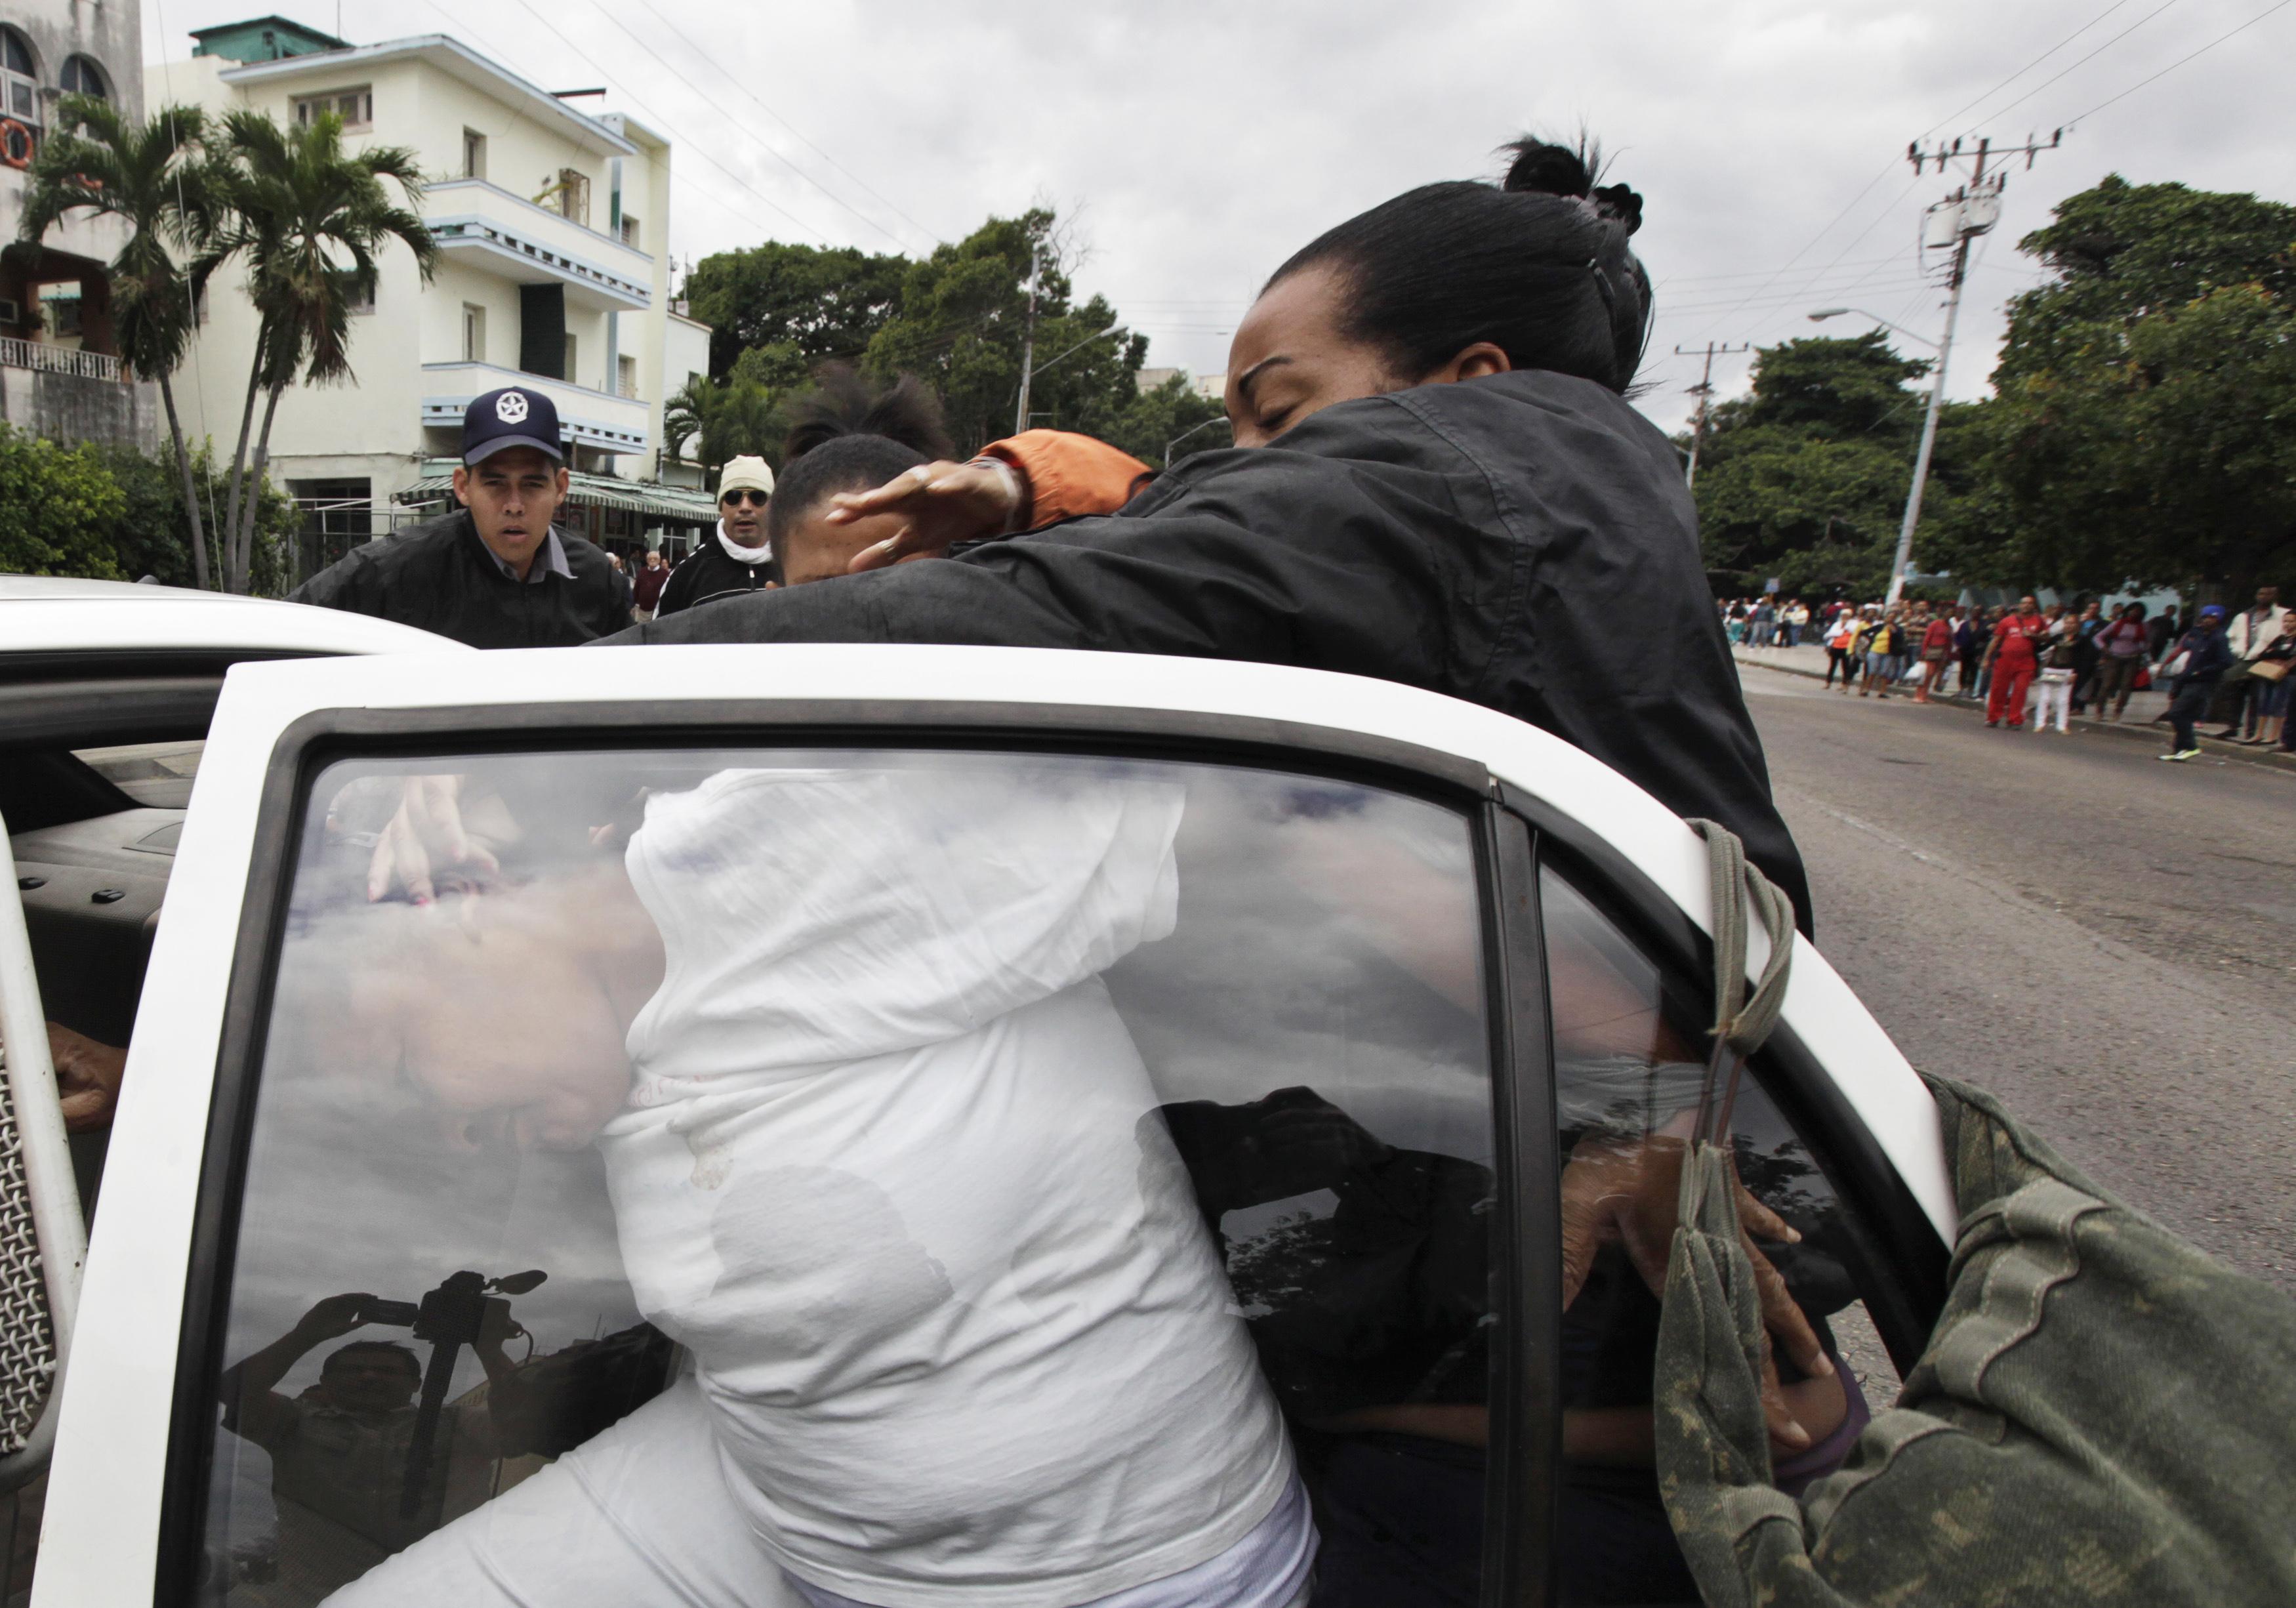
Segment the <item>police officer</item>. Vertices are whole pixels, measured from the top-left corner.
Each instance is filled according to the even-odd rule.
[[[721,471],[719,497],[721,518],[712,534],[679,564],[661,591],[658,615],[667,616],[724,596],[745,595],[773,585],[772,553],[767,532],[766,509],[775,486],[771,469],[760,455],[736,455]]]
[[[465,409],[461,464],[453,475],[460,511],[357,548],[291,593],[289,600],[375,616],[431,631],[476,648],[574,646],[623,628],[630,619],[631,588],[599,547],[550,523],[569,487],[555,407],[546,395],[511,386],[480,396]]]

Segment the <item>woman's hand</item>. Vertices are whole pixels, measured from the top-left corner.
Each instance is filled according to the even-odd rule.
[[[1004,533],[1020,511],[1023,497],[1020,476],[1008,465],[994,459],[976,459],[966,463],[934,462],[909,470],[874,491],[836,495],[824,519],[830,524],[848,523],[870,515],[892,514],[908,521],[895,535],[859,552],[849,563],[849,572],[857,573],[942,552],[956,542]]]
[[[500,866],[492,851],[465,831],[461,801],[463,777],[456,774],[406,777],[398,807],[380,835],[371,858],[367,883],[368,901],[378,902],[403,891],[411,903],[426,906],[436,898],[434,876],[451,873],[460,881],[475,885],[499,874]]]
[[[1684,1139],[1659,1133],[1637,1138],[1589,1134],[1576,1145],[1561,1179],[1564,1307],[1576,1300],[1602,1248],[1620,1244],[1652,1292],[1662,1297],[1673,1234],[1679,1222],[1680,1177],[1688,1145]],[[1778,1381],[1770,1343],[1773,1336],[1801,1371],[1813,1379],[1833,1377],[1834,1367],[1779,1273],[1754,1243],[1755,1236],[1793,1244],[1802,1237],[1733,1178],[1742,1247],[1752,1270],[1765,1328],[1761,1384],[1765,1415],[1775,1447],[1799,1452],[1812,1444],[1812,1434],[1797,1420]]]

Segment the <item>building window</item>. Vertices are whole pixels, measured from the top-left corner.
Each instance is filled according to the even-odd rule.
[[[35,127],[41,125],[39,93],[34,59],[26,38],[13,29],[0,26],[0,114]]]
[[[463,134],[463,152],[462,177],[483,180],[487,175],[486,161],[487,136],[465,127]]]
[[[590,183],[588,176],[576,169],[561,169],[540,199],[570,221],[586,228],[589,226]]]
[[[562,365],[560,377],[569,384],[579,384],[578,365],[578,339],[574,332],[570,330],[564,334]]]
[[[352,287],[346,298],[347,311],[353,316],[368,316],[374,312],[376,304],[375,289],[371,285],[366,287]]]
[[[78,282],[41,285],[37,292],[47,332],[52,339],[76,340],[82,334],[82,287]]]
[[[631,356],[619,356],[617,385],[619,396],[631,399],[638,399],[636,359]]]
[[[462,327],[463,360],[466,362],[480,363],[486,361],[486,316],[484,308],[465,302],[463,307]]]
[[[295,120],[299,126],[308,127],[319,116],[331,112],[340,119],[346,131],[361,131],[371,127],[373,119],[373,99],[371,88],[361,86],[296,100],[293,103]]]
[[[61,86],[65,93],[87,95],[109,101],[111,93],[102,70],[93,60],[84,55],[75,55],[66,58],[61,77]]]
[[[642,250],[642,221],[635,216],[625,213],[620,219],[619,234],[622,243],[634,250]]]

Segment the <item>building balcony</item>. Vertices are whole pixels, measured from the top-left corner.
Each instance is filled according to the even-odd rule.
[[[0,365],[116,383],[123,379],[119,357],[108,354],[12,338],[0,338]]]
[[[558,412],[565,437],[572,445],[626,455],[642,454],[648,449],[651,409],[645,402],[484,362],[452,362],[422,364],[422,423],[428,427],[460,431],[467,405],[475,396],[515,384],[549,397]]]
[[[424,197],[425,224],[447,256],[518,283],[563,284],[569,305],[607,312],[646,309],[652,305],[654,264],[652,257],[481,179],[457,179],[428,186]]]

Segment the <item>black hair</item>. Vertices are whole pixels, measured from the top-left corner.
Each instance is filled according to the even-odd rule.
[[[1278,267],[1268,286],[1310,267],[1330,267],[1345,275],[1349,292],[1343,332],[1382,349],[1398,374],[1410,379],[1430,373],[1468,346],[1486,340],[1505,349],[1512,365],[1578,375],[1624,394],[1635,378],[1647,339],[1652,301],[1649,276],[1626,243],[1641,224],[1642,197],[1623,185],[1600,185],[1600,150],[1587,141],[1570,148],[1527,136],[1501,148],[1513,159],[1499,184],[1455,180],[1414,189],[1331,229]]]
[[[783,468],[767,506],[767,528],[776,579],[785,584],[784,551],[790,533],[823,502],[834,494],[873,489],[917,464],[951,456],[954,449],[942,423],[940,406],[932,391],[913,375],[900,375],[891,386],[876,391],[849,369],[832,365],[818,374],[819,389],[797,405],[797,423],[787,438]]]
[[[387,1353],[402,1361],[407,1371],[419,1380],[422,1372],[421,1362],[412,1349],[403,1344],[383,1341],[355,1341],[337,1349],[327,1356],[321,1366],[322,1379],[331,1371],[338,1361],[354,1353]]]
[[[783,466],[832,440],[857,436],[878,436],[902,443],[931,459],[949,458],[954,449],[946,431],[940,402],[931,388],[913,374],[900,373],[890,386],[876,389],[848,365],[830,363],[816,372],[816,389],[793,405],[794,423],[783,443]]]

